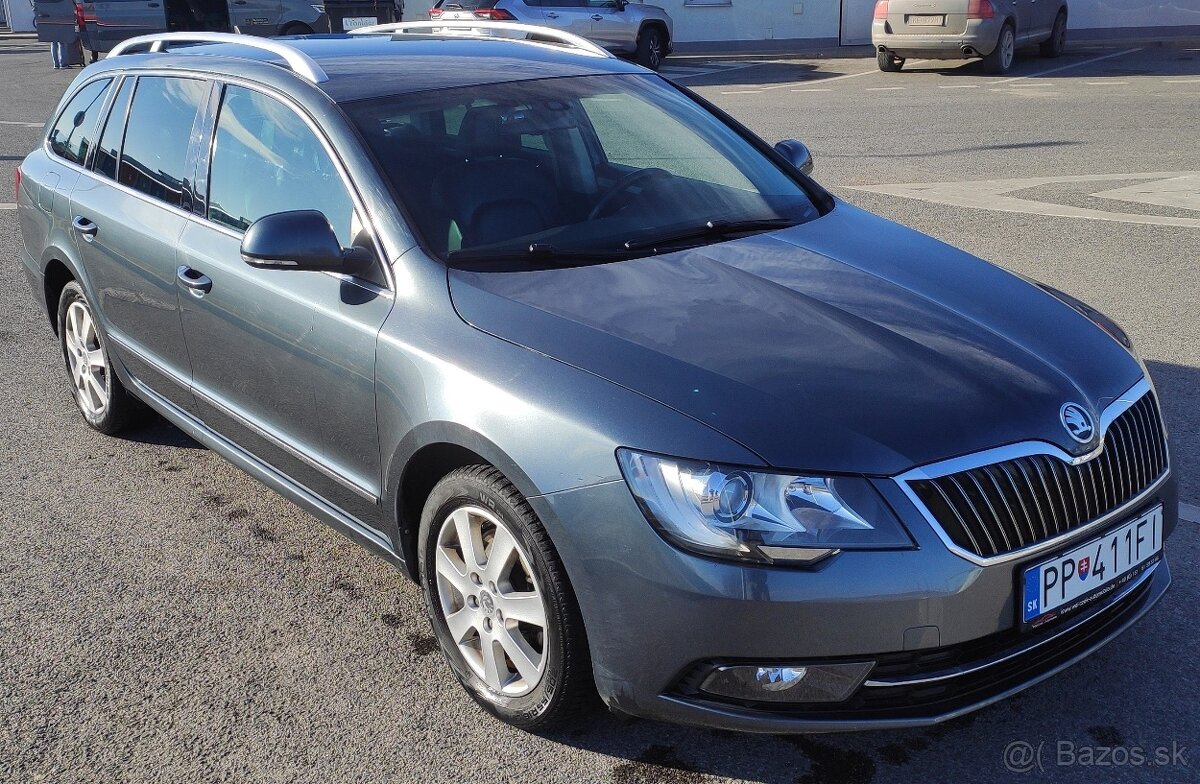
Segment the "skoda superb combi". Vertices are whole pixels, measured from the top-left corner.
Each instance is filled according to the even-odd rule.
[[[541,29],[485,38],[406,30],[281,40],[184,33],[130,42],[79,75],[17,175],[23,270],[60,343],[68,385],[87,424],[113,434],[148,408],[419,581],[441,649],[467,692],[501,719],[534,730],[571,718],[598,694],[614,711],[687,723],[759,731],[809,731],[930,724],[992,703],[1075,663],[1127,629],[1161,598],[1171,579],[1163,544],[1177,522],[1177,493],[1155,388],[1119,326],[1081,302],[836,199],[808,176],[812,161],[799,141],[770,146],[701,98],[571,35]]]

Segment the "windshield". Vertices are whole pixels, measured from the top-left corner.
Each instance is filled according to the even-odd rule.
[[[528,255],[531,261],[586,263],[610,258],[642,256],[780,228],[813,219],[820,214],[803,187],[725,123],[657,77],[633,74],[544,79],[452,89],[356,102],[346,107],[417,226],[429,251],[448,262],[471,260],[476,265]]]

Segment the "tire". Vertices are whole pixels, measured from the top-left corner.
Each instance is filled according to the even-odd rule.
[[[639,35],[636,58],[638,63],[655,71],[659,70],[666,55],[664,51],[665,43],[661,28],[652,25],[643,29]]]
[[[988,73],[998,75],[1007,74],[1011,69],[1015,56],[1016,45],[1015,38],[1015,29],[1011,22],[1006,22],[998,36],[997,45],[990,54],[983,58],[984,68]]]
[[[877,63],[880,70],[886,72],[898,72],[902,69],[905,60],[898,58],[887,52],[877,52]]]
[[[597,701],[587,641],[574,593],[550,538],[525,498],[492,466],[478,465],[454,470],[435,486],[424,506],[418,537],[418,568],[433,629],[449,665],[463,687],[486,710],[506,723],[528,731],[544,731],[570,723]],[[464,535],[472,544],[464,548]],[[494,549],[503,546],[504,557]],[[519,613],[527,622],[514,620]]]
[[[286,25],[280,32],[280,36],[288,36],[309,35],[314,32],[312,28],[303,23],[295,22]]]
[[[59,341],[73,397],[85,422],[94,429],[104,434],[115,434],[134,422],[144,410],[136,399],[129,395],[113,371],[104,338],[92,314],[92,308],[81,286],[75,281],[69,281],[64,288],[59,298],[57,318]]]
[[[1060,10],[1054,23],[1050,38],[1040,44],[1040,52],[1043,57],[1054,58],[1060,57],[1064,50],[1067,21],[1067,14],[1065,10]]]

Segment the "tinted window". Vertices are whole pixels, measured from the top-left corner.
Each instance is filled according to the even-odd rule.
[[[328,152],[312,130],[295,112],[276,100],[254,91],[235,86],[227,86],[219,117],[209,178],[209,219],[241,232],[263,215],[293,210],[310,209],[321,211],[330,222],[345,248],[353,245],[362,227],[357,219],[349,192]]]
[[[134,79],[126,78],[118,93],[101,136],[95,159],[95,171],[116,180],[116,173],[129,102],[133,89]]]
[[[111,80],[106,79],[92,82],[82,88],[68,103],[49,134],[49,141],[51,149],[54,153],[78,164],[83,163],[93,142],[99,115]]]
[[[183,185],[188,178],[186,166],[192,129],[199,107],[207,96],[208,84],[202,80],[161,77],[140,77],[132,101],[118,175],[118,182],[176,206],[182,205]]]

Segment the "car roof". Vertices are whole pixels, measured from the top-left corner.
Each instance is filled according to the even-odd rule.
[[[650,73],[639,66],[613,57],[604,57],[555,44],[499,37],[404,35],[337,35],[292,36],[275,40],[295,48],[316,62],[329,78],[315,85],[337,103],[441,89],[503,83],[522,80],[619,73]],[[126,54],[103,62],[120,70],[122,61],[130,67],[158,67],[200,69],[223,75],[236,75],[247,60],[285,67],[282,57],[271,52],[231,43],[210,43],[177,47],[161,53]],[[210,63],[196,63],[199,57],[214,58]],[[255,69],[251,67],[243,75],[253,78]]]

